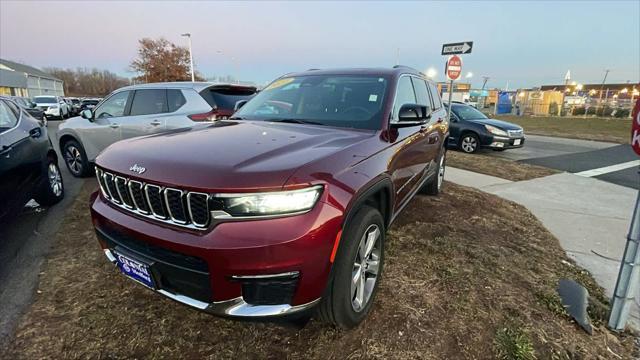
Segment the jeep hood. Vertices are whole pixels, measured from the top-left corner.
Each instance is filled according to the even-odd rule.
[[[332,155],[375,135],[373,131],[287,123],[274,123],[259,121],[219,121],[214,123],[175,130],[161,134],[135,138],[115,143],[103,151],[96,159],[96,164],[105,169],[130,177],[171,186],[211,192],[217,191],[268,190],[280,189],[295,170],[306,164]],[[136,171],[130,170],[136,164]]]

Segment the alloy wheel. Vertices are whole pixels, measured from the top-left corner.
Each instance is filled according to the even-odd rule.
[[[444,152],[440,159],[439,163],[438,174],[437,185],[439,191],[441,189],[444,178],[445,172],[445,160],[446,152]]]
[[[66,148],[65,156],[65,160],[70,170],[75,174],[80,174],[82,171],[82,157],[79,149],[72,145],[71,145]]]
[[[471,136],[467,136],[463,138],[462,142],[461,147],[465,152],[469,153],[474,152],[477,146],[477,141],[475,137]]]
[[[61,196],[63,190],[63,186],[60,172],[58,168],[54,163],[50,163],[48,167],[48,176],[49,184],[53,194],[57,197]]]
[[[364,233],[359,243],[352,270],[351,285],[351,303],[354,311],[359,312],[365,308],[371,297],[378,277],[381,251],[381,231],[377,224],[371,224]]]

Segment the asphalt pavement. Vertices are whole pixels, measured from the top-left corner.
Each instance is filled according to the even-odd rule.
[[[585,177],[590,177],[616,184],[640,190],[640,177],[637,172],[640,167],[640,158],[632,151],[631,146],[627,144],[623,145],[619,144],[594,141],[532,135],[528,135],[523,148],[507,150],[502,152],[482,151],[486,154],[506,158],[517,161],[564,171]]]
[[[0,348],[8,340],[16,325],[20,315],[30,304],[37,286],[41,266],[48,253],[53,240],[69,206],[73,203],[85,180],[76,178],[71,175],[64,164],[61,154],[57,146],[56,131],[60,121],[48,121],[48,133],[57,151],[65,189],[65,197],[61,202],[49,208],[38,207],[34,202],[22,209],[21,213],[0,223],[0,285],[0,340]]]

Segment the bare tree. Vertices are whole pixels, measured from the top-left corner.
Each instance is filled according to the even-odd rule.
[[[129,85],[129,80],[109,71],[96,69],[78,68],[76,70],[56,68],[45,68],[44,71],[64,81],[65,94],[72,96],[105,96],[114,90],[124,86]]]

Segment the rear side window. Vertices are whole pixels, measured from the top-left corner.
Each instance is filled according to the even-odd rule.
[[[442,102],[437,88],[435,84],[428,82],[431,92],[432,98],[434,106],[434,110],[439,110],[442,106]]]
[[[165,89],[145,89],[143,90],[136,90],[133,100],[130,112],[130,116],[166,113],[167,111],[167,97]]]
[[[186,100],[182,93],[182,91],[175,89],[169,89],[168,91],[167,89],[168,110],[169,112],[173,112],[177,110],[181,107],[186,103]]]
[[[5,131],[17,125],[18,118],[14,112],[5,101],[0,100],[0,132]]]
[[[233,110],[238,101],[250,99],[255,93],[254,89],[238,88],[221,88],[211,88],[203,90],[200,94],[209,104],[211,106],[215,108]]]
[[[426,84],[423,79],[416,78],[412,79],[416,95],[417,100],[417,104],[421,105],[425,105],[431,107],[431,103]]]

